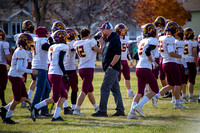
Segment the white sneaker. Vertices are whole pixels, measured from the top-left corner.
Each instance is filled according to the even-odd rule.
[[[95,113],[97,113],[99,109],[99,107],[98,105],[95,109]]]
[[[135,114],[129,113],[127,117],[129,119],[141,119]]]
[[[177,109],[188,109],[189,107],[179,104],[175,104],[174,108]]]
[[[174,104],[175,104],[175,100],[171,100],[171,103]]]
[[[131,93],[128,93],[127,96],[128,98],[133,97],[136,95],[132,92],[134,91],[131,91]]]
[[[82,115],[84,114],[79,111],[81,110],[76,110],[76,108],[73,112],[74,115],[84,116]]]
[[[188,100],[188,102],[197,102],[197,100],[192,97],[189,97]]]
[[[156,95],[152,97],[152,103],[155,108],[157,108],[157,105],[158,99],[157,95]]]
[[[181,98],[180,99],[180,103],[183,104],[187,101],[186,100]]]
[[[133,110],[139,113],[140,115],[141,116],[145,118],[146,117],[143,112],[142,108],[137,105],[136,104],[133,108]]]

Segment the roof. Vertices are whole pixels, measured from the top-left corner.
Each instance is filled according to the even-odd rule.
[[[186,10],[193,11],[200,11],[200,0],[176,0],[179,2],[183,4],[183,6]]]

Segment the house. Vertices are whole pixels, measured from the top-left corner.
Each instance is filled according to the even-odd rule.
[[[177,0],[183,4],[183,6],[185,9],[190,11],[192,16],[190,20],[187,22],[186,23],[183,27],[184,28],[188,27],[192,28],[195,32],[195,35],[199,35],[200,33],[200,0]]]

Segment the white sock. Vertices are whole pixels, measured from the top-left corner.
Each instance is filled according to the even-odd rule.
[[[76,105],[75,108],[75,109],[80,110],[80,106]]]
[[[145,89],[145,91],[148,91],[149,89],[148,84],[146,84]]]
[[[186,93],[184,93],[183,92],[182,97],[186,97]]]
[[[172,96],[172,101],[175,101],[175,96]]]
[[[37,110],[38,109],[47,105],[46,101],[44,100],[34,106]]]
[[[65,109],[66,106],[67,108],[68,106],[68,100],[65,100],[63,104]]]
[[[99,106],[97,104],[93,104],[94,109],[95,108]]]
[[[14,111],[9,109],[6,115],[6,118],[12,117],[11,116],[13,112]]]
[[[129,94],[133,91],[131,89],[127,89],[128,94]]]
[[[131,108],[130,111],[131,114],[135,114],[135,110],[134,112],[133,108],[136,104],[137,106],[137,102],[132,102]]]
[[[162,95],[159,93],[156,94],[158,98]]]
[[[177,105],[180,104],[180,100],[178,98],[175,102]]]
[[[75,109],[76,104],[71,104],[71,108],[74,109]]]
[[[193,94],[189,93],[189,97],[192,98],[193,98]]]
[[[138,103],[138,106],[142,107],[145,103],[149,101],[149,98],[147,96],[143,96],[145,97]]]
[[[8,110],[12,102],[11,102],[5,106],[3,107],[7,110]]]
[[[34,90],[29,89],[28,95],[28,99],[32,99],[31,98],[33,91]]]
[[[55,119],[59,117],[59,112],[60,114],[61,107],[56,106],[55,112],[53,118],[55,118]]]

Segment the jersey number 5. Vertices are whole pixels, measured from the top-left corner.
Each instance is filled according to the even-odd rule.
[[[123,43],[122,46],[122,52],[125,52],[127,47],[127,44]]]
[[[185,44],[184,49],[184,53],[185,55],[189,53],[188,48],[188,44]]]
[[[80,57],[86,57],[86,56],[83,45],[79,45],[81,46],[77,46],[76,49],[79,56]]]
[[[142,43],[138,53],[140,55],[142,55],[143,48],[145,44],[146,43]]]

